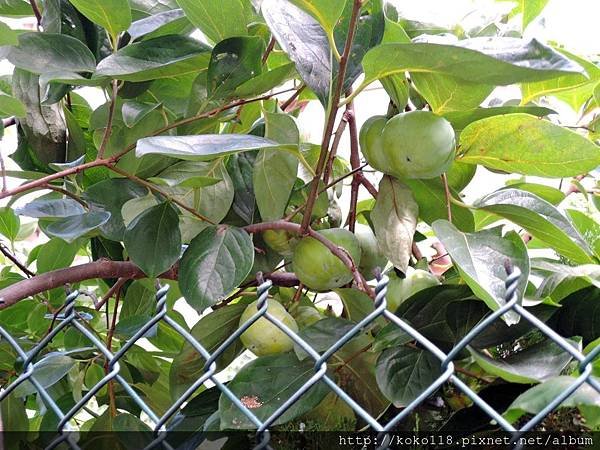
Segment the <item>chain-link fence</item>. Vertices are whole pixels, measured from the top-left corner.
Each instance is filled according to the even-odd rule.
[[[387,277],[383,276],[378,280],[373,311],[361,320],[330,348],[320,354],[295,332],[267,311],[269,291],[272,282],[262,280],[258,288],[257,313],[234,332],[215,350],[210,352],[183,327],[167,315],[167,286],[158,289],[156,314],[114,354],[82,321],[82,313],[78,313],[75,306],[78,291],[68,295],[63,313],[56,317],[60,323],[28,352],[1,326],[0,334],[18,354],[22,362],[22,373],[0,393],[0,403],[20,385],[28,381],[34,387],[45,406],[58,417],[57,436],[47,448],[53,448],[62,444],[79,449],[77,434],[68,432],[74,430],[71,421],[105,385],[112,380],[120,384],[128,395],[148,417],[153,426],[154,434],[146,448],[173,448],[169,442],[168,424],[204,383],[211,382],[254,424],[256,431],[256,449],[271,448],[269,428],[317,383],[323,382],[353,410],[378,436],[378,448],[384,449],[389,446],[389,434],[396,426],[445,383],[451,383],[468,397],[505,431],[519,434],[530,431],[586,382],[600,393],[600,383],[592,377],[592,361],[600,352],[600,345],[586,356],[548,326],[518,303],[517,290],[520,273],[516,267],[508,276],[506,283],[506,297],[504,306],[488,316],[476,326],[447,353],[443,351],[408,323],[395,315],[386,308]],[[496,320],[511,311],[521,316],[572,356],[579,364],[580,375],[538,413],[517,429],[458,377],[453,361],[473,340]],[[332,355],[381,316],[410,336],[417,344],[430,352],[439,360],[441,375],[387,423],[381,423],[338,386],[328,372],[328,362]],[[264,317],[285,333],[314,360],[314,374],[265,420],[259,419],[242,399],[237,396],[217,376],[217,360],[253,323]],[[161,416],[157,415],[121,374],[120,360],[153,327],[161,321],[183,337],[205,362],[203,373]],[[106,359],[106,375],[85,393],[81,399],[67,411],[63,411],[34,375],[36,365],[44,359],[38,357],[56,335],[71,326],[85,336]]]

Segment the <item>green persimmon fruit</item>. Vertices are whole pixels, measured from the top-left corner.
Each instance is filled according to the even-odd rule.
[[[299,328],[303,329],[323,319],[325,317],[317,309],[311,306],[299,306],[294,314],[294,318]]]
[[[384,153],[389,163],[389,173],[399,178],[420,179],[426,179],[438,177],[449,169],[455,157],[455,134],[451,125],[447,120],[428,111],[413,111],[395,116],[386,123],[382,134]]]
[[[439,285],[440,283],[437,277],[429,272],[424,270],[409,267],[406,273],[406,277],[402,279],[398,277],[392,272],[389,276],[390,280],[388,286],[386,299],[387,301],[387,308],[391,311],[395,311],[404,301],[418,292],[430,287]]]
[[[353,276],[349,268],[323,244],[314,238],[304,236],[296,246],[292,259],[293,271],[301,282],[312,290],[321,291],[328,291],[342,286],[350,282]],[[352,258],[356,265],[360,265],[361,252],[358,240],[350,231],[338,228],[319,230],[320,234],[338,246],[344,248]]]
[[[262,236],[264,241],[270,248],[284,257],[288,257],[292,256],[293,252],[293,248],[295,243],[295,237],[291,234],[284,230],[266,230]]]
[[[383,149],[383,138],[382,133],[387,121],[387,117],[378,115],[370,118],[365,122],[361,128],[359,135],[359,141],[362,152],[371,167],[381,172],[385,172],[389,169],[388,162]]]
[[[380,252],[377,240],[371,228],[367,225],[357,223],[355,229],[355,235],[358,239],[361,251],[361,256],[359,269],[364,276],[368,279],[374,279],[374,270],[378,267],[384,270],[387,260],[384,255]]]
[[[361,142],[363,154],[371,166],[377,170],[401,179],[428,179],[438,177],[449,169],[454,160],[456,139],[454,131],[451,125],[447,120],[428,111],[414,111],[398,114],[384,123],[385,118],[378,116],[373,117],[366,122],[361,129]]]
[[[294,345],[293,340],[289,337],[280,329],[266,318],[261,317],[248,328],[240,337],[243,345],[257,356],[262,356],[283,353],[291,350]],[[298,326],[294,319],[280,303],[272,299],[268,299],[267,311],[273,316],[279,320],[293,331],[298,332]],[[249,320],[257,311],[257,300],[248,306],[241,315],[239,324],[241,326]]]

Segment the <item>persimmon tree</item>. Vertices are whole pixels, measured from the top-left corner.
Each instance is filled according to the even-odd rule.
[[[478,323],[505,303],[506,264],[520,269],[519,301],[533,314],[587,353],[598,345],[600,233],[596,169],[600,164],[599,134],[600,70],[596,62],[556,45],[522,38],[523,32],[547,2],[517,2],[509,13],[469,29],[446,29],[409,20],[381,0],[10,0],[0,2],[0,15],[13,18],[32,17],[38,30],[26,31],[0,23],[0,53],[15,69],[0,82],[0,109],[6,134],[17,134],[16,171],[3,161],[0,224],[4,262],[0,277],[0,323],[26,350],[44,338],[60,321],[67,294],[76,290],[78,319],[115,353],[156,314],[156,284],[170,285],[167,314],[212,352],[254,314],[258,280],[272,281],[268,310],[322,354],[373,309],[377,276],[389,277],[388,308],[446,352]],[[513,312],[479,335],[455,361],[457,377],[488,398],[509,396],[502,411],[510,422],[535,412],[528,396],[550,400],[579,369],[569,354]],[[434,382],[442,370],[436,357],[391,323],[376,319],[328,360],[330,377],[373,417],[392,417]],[[228,376],[227,386],[241,398],[251,395],[262,400],[248,407],[264,420],[314,374],[313,361],[284,333],[262,317],[217,358],[217,370]],[[121,375],[160,417],[204,372],[205,360],[176,332],[162,321],[121,358]],[[110,371],[105,356],[75,329],[64,328],[37,357],[34,374],[61,408],[69,409]],[[367,425],[320,381],[274,424],[288,430],[308,422],[317,429],[358,430]],[[94,395],[96,411],[82,410],[73,423],[84,430],[148,427],[139,409],[118,383],[111,381]],[[194,430],[252,429],[254,425],[217,388],[202,386],[178,414],[178,419],[193,419]],[[52,430],[57,422],[31,385],[24,384],[1,403],[4,430]],[[411,428],[421,414],[425,426],[437,431],[448,418],[460,429],[468,428],[454,412],[474,408],[465,395],[445,383],[434,393],[441,416],[418,410],[398,426]],[[0,377],[6,387],[21,371],[15,349],[0,340]],[[321,141],[305,140],[297,122],[306,122],[307,105],[324,109]],[[586,427],[597,428],[599,395],[595,392],[564,405],[581,408]],[[377,85],[388,94],[373,117],[357,124],[357,116]],[[582,119],[566,124],[551,106],[559,100]],[[495,95],[502,86],[517,86],[518,100]],[[504,173],[507,185],[493,190],[485,179]],[[185,306],[201,315],[194,325],[184,318]],[[462,195],[475,184],[478,198],[473,202]],[[335,308],[322,308],[323,297]]]

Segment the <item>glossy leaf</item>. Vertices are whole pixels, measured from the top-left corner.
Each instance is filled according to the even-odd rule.
[[[34,364],[32,376],[45,388],[49,387],[53,385],[63,378],[76,363],[75,359],[57,352],[46,355],[40,360]],[[38,392],[30,381],[26,381],[14,390],[14,396],[21,397]]]
[[[138,141],[135,154],[139,157],[155,154],[174,157],[179,159],[197,161],[207,161],[233,153],[255,150],[263,148],[276,148],[280,147],[276,142],[260,137],[249,135],[224,134],[218,135],[207,134],[194,136],[161,136],[145,138]]]
[[[236,88],[235,93],[238,97],[253,97],[264,93],[280,85],[294,77],[296,73],[295,67],[293,63],[283,65],[262,73],[242,83]]]
[[[96,77],[108,77],[127,81],[138,82],[184,75],[190,73],[197,73],[207,69],[210,56],[210,49],[204,44],[189,37],[174,35],[169,35],[146,40],[128,45],[100,62],[94,75]]]
[[[433,354],[426,350],[409,347],[399,347],[385,350],[381,353],[377,361],[376,372],[378,386],[387,398],[397,407],[405,407],[432,384],[441,374],[441,362]]]
[[[177,0],[177,4],[185,11],[186,15],[193,24],[197,27],[210,39],[216,43],[230,37],[247,35],[246,23],[245,6],[243,0],[222,0],[218,2],[211,0]]]
[[[63,199],[37,199],[15,210],[16,214],[36,218],[62,218],[82,214],[86,212],[82,205],[73,199],[69,198],[65,198]]]
[[[274,220],[282,218],[289,200],[296,178],[298,170],[298,159],[292,154],[276,149],[265,148],[259,151],[254,163],[253,178],[253,186],[257,205],[263,220]],[[290,116],[281,114],[265,113],[266,137],[281,144],[299,145],[300,135],[294,119]]]
[[[490,374],[495,375],[511,383],[531,384],[541,382],[559,375],[572,360],[572,356],[556,343],[549,339],[528,347],[520,352],[512,354],[505,358],[492,358],[484,353],[469,348],[471,355],[480,367]],[[578,346],[574,345],[575,349],[581,351]]]
[[[462,162],[472,164],[481,164],[488,168],[527,175],[555,178],[574,176],[585,173],[596,168],[600,163],[600,147],[573,131],[526,114],[509,114],[487,118],[474,122],[464,129],[460,137],[461,153],[458,158]]]
[[[504,264],[508,262],[521,270],[522,276],[517,287],[517,295],[521,302],[523,297],[530,269],[527,250],[519,235],[514,232],[510,232],[504,237],[499,236],[494,230],[487,230],[474,233],[463,233],[459,231],[450,223],[442,219],[433,223],[432,227],[436,235],[448,252],[464,280],[478,297],[485,301],[492,310],[497,310],[504,304],[506,291],[505,282],[507,276]],[[519,317],[516,313],[510,312],[503,316],[505,321],[509,324],[519,322]]]
[[[429,224],[432,224],[435,220],[447,218],[447,214],[446,197],[444,187],[441,181],[437,179],[425,180],[416,179],[412,180],[407,179],[402,181],[411,188],[414,198],[418,205],[419,209],[419,218]],[[470,210],[451,204],[453,222],[461,231],[473,231],[475,227],[473,214]]]
[[[91,72],[95,70],[96,66],[95,58],[89,49],[79,40],[63,34],[45,33],[24,33],[19,36],[19,45],[15,47],[10,47],[7,58],[11,63],[20,68],[35,73],[59,72],[63,71],[72,72]]]
[[[258,152],[247,152],[230,155],[227,161],[227,170],[231,177],[234,188],[234,198],[232,208],[234,212],[248,224],[252,223],[256,212],[256,201],[254,192],[253,179],[254,164]]]
[[[261,420],[265,420],[273,414],[284,402],[301,388],[314,374],[314,363],[309,360],[299,361],[294,354],[289,353],[258,358],[242,368],[228,385],[233,394]],[[274,425],[285,423],[315,408],[330,390],[322,381],[312,387],[280,417],[275,421]],[[219,403],[219,413],[221,421],[221,429],[252,429],[256,426],[222,393]]]
[[[326,34],[317,21],[307,13],[285,0],[264,0],[261,5],[261,11],[266,22],[278,43],[296,65],[296,69],[304,81],[320,99],[326,105],[329,94],[332,70],[330,45]]]
[[[290,3],[294,4],[307,12],[317,20],[326,32],[331,34],[337,23],[347,2],[344,0],[290,0]]]
[[[599,336],[600,328],[599,312],[600,306],[600,291],[597,287],[593,286],[572,293],[561,301],[561,307],[551,319],[549,323],[557,332],[564,336],[582,336],[584,346],[594,340]]]
[[[263,72],[261,58],[264,51],[264,43],[260,37],[252,36],[229,38],[218,43],[213,49],[207,73],[208,94],[210,98],[215,99],[232,97],[237,87]]]
[[[128,29],[132,19],[130,6],[128,0],[69,0],[83,15],[93,22],[106,29],[115,40],[119,33]]]
[[[5,118],[10,116],[23,117],[26,115],[26,109],[24,104],[13,96],[7,95],[3,93],[0,93],[0,116]]]
[[[39,273],[43,273],[70,266],[76,256],[79,246],[77,243],[67,243],[61,239],[53,238],[40,248],[36,263],[37,269]]]
[[[49,224],[45,229],[46,234],[59,238],[67,242],[71,243],[80,237],[84,236],[107,223],[111,216],[110,212],[100,211],[94,211],[62,218]]]
[[[503,415],[510,423],[516,422],[521,417],[526,414],[534,415],[540,412],[552,401],[569,388],[576,382],[576,378],[568,376],[559,376],[546,381],[526,391],[513,401]],[[587,407],[597,410],[600,408],[600,394],[591,386],[584,382],[577,390],[559,406],[563,408]]]
[[[100,210],[109,212],[111,216],[109,220],[100,229],[103,235],[107,238],[116,241],[122,241],[125,228],[121,209],[126,202],[132,199],[146,196],[149,193],[147,189],[127,179],[108,179],[95,184],[88,188],[85,194],[85,199],[93,210]]]
[[[514,38],[475,38],[459,42],[461,46],[453,45],[426,43],[394,44],[383,44],[370,50],[363,59],[365,74],[363,86],[381,78],[397,73],[406,72],[416,72],[435,73],[452,76],[468,82],[496,85],[508,85],[521,82],[534,81],[554,78],[571,73],[581,73],[583,69],[554,50],[534,40],[528,42]]]
[[[533,236],[543,241],[559,253],[579,263],[588,263],[592,261],[591,256],[592,252],[588,245],[566,216],[561,213],[551,204],[531,193],[515,189],[502,189],[483,198],[476,203],[477,207],[505,218],[523,227]]]
[[[4,207],[0,209],[0,234],[7,238],[12,242],[16,239],[20,229],[20,219],[10,207]]]
[[[412,252],[413,237],[416,230],[419,208],[413,197],[412,192],[407,186],[389,176],[385,176],[380,183],[378,196],[374,207],[370,214],[379,248],[389,261],[400,270],[406,271]]]
[[[184,254],[180,262],[179,277],[180,289],[189,304],[197,310],[202,311],[223,299],[247,277],[252,267],[254,259],[254,248],[250,236],[243,230],[227,226],[210,226],[193,239]]]
[[[527,114],[538,117],[543,117],[557,113],[553,110],[548,108],[535,106],[502,106],[490,108],[479,108],[466,110],[446,112],[441,115],[451,123],[456,132],[460,132],[472,123],[490,117],[509,114],[519,114],[517,113]]]
[[[183,29],[189,25],[189,21],[182,9],[176,9],[165,11],[133,22],[127,31],[133,41],[150,34],[153,37],[159,37],[155,34],[159,33],[162,35],[177,34],[177,30]]]
[[[166,202],[146,210],[138,216],[128,225],[124,235],[124,244],[132,261],[137,265],[150,277],[155,277],[168,270],[179,258],[181,251],[181,236],[179,232],[179,218],[173,206]]]

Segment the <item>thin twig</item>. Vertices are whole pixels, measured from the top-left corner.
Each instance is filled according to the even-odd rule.
[[[341,97],[345,79],[346,70],[355,34],[358,19],[362,3],[360,0],[354,0],[352,12],[349,24],[349,30],[342,55],[340,59],[336,87],[333,93],[329,107],[329,113],[324,133],[319,157],[314,177],[312,181],[311,190],[307,200],[306,211],[303,218],[302,225],[302,234],[306,233],[310,224],[312,213],[319,189],[319,183],[323,174],[337,114],[339,101]]]
[[[113,312],[111,325],[107,333],[107,348],[110,353],[112,350],[112,343],[117,321],[118,309],[120,301],[121,291],[121,286],[119,286],[116,291],[115,296],[115,302]],[[113,417],[117,415],[116,399],[114,389],[114,385],[113,380],[110,380],[107,387],[108,391],[110,410]],[[107,359],[104,367],[106,376],[110,372],[109,364],[109,360]]]
[[[4,159],[1,153],[0,154],[0,167],[2,179],[2,191],[3,193],[7,191],[7,184],[6,169]]]
[[[0,242],[0,252],[7,258],[11,261],[28,277],[34,277],[35,273],[30,270],[21,262],[19,260],[16,256],[11,253],[4,243]]]
[[[41,27],[42,17],[42,15],[38,6],[36,2],[36,0],[29,0],[31,7],[36,18],[38,31]]]
[[[296,92],[287,100],[280,106],[283,112],[288,112],[288,109],[300,95],[306,87],[306,85],[302,84],[301,86],[297,88]]]
[[[340,120],[337,128],[334,134],[333,141],[329,154],[325,170],[323,176],[323,182],[327,184],[333,172],[333,166],[339,145],[348,121],[345,113]]]
[[[80,204],[85,208],[89,208],[88,207],[87,203],[80,198],[80,197],[73,193],[65,189],[49,184],[44,184],[46,185],[41,186],[41,188],[54,191],[62,194],[74,200]]]
[[[101,143],[98,150],[97,159],[103,159],[104,157],[105,151],[110,138],[112,132],[112,128],[116,106],[117,97],[118,91],[118,80],[112,80],[112,90],[109,109],[108,114],[107,124],[105,129]]]
[[[100,310],[105,303],[119,290],[123,287],[122,286],[129,280],[126,278],[119,278],[107,292],[102,298],[101,300],[94,305],[96,310]]]
[[[441,176],[442,181],[444,185],[446,201],[447,212],[448,220],[451,224],[452,222],[452,196],[450,190],[446,173],[443,173]]]
[[[268,45],[262,57],[262,64],[264,65],[267,61],[270,54],[273,50],[276,43],[276,41],[274,37],[273,36],[270,40]]]
[[[194,209],[186,205],[158,187],[151,183],[127,172],[111,164],[111,165],[106,166],[111,170],[139,184],[144,186],[185,210],[197,218],[203,221],[207,222],[211,224],[216,225],[216,223],[207,217],[201,214]]]
[[[16,125],[17,121],[16,122],[16,117],[13,116],[6,119],[3,119],[3,127],[6,128]]]
[[[347,106],[345,117],[347,117],[350,134],[350,139],[351,155],[350,160],[352,169],[360,168],[360,157],[357,127],[353,104],[351,101]],[[350,208],[347,222],[350,231],[355,232],[356,217],[357,213],[358,193],[361,184],[361,180],[358,172],[354,174],[351,186]]]

